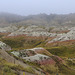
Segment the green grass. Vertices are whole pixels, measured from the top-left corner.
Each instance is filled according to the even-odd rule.
[[[31,68],[33,67],[28,67],[24,68],[20,65],[16,65],[12,66],[9,65],[10,67],[16,71],[17,70],[26,72],[31,73],[33,73],[34,75],[35,71]]]
[[[75,55],[75,45],[69,45],[71,46],[66,46],[54,47],[46,48],[49,52],[55,55],[63,57],[67,57],[72,58],[73,57],[74,59]]]
[[[41,44],[42,42],[43,44],[43,40],[41,39],[39,39],[35,38],[37,39],[32,38],[22,37],[18,37],[14,38],[2,38],[1,41],[2,41],[8,45],[12,47],[11,48],[19,49],[23,48],[27,49],[28,48],[33,48]]]
[[[5,64],[7,63],[4,59],[0,58],[0,75],[17,75],[10,67]]]
[[[75,60],[66,60],[66,64],[73,69],[75,69]]]
[[[16,64],[9,63],[3,59],[1,57],[0,59],[0,75],[3,75],[1,74],[6,75],[16,75],[20,72],[17,71],[22,71],[35,74],[35,72],[32,67],[27,67],[25,68],[20,65],[16,65]],[[15,71],[15,72],[14,73],[14,71]]]
[[[75,75],[75,71],[70,69],[66,66],[62,65],[60,65],[59,68],[59,73],[62,73],[64,75]]]

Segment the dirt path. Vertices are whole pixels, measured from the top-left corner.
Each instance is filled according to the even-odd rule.
[[[14,63],[18,65],[20,65],[25,68],[27,67],[32,67],[32,68],[38,75],[41,75],[41,72],[36,70],[36,69],[33,68],[33,67],[26,64],[19,60],[15,59],[13,56],[10,56],[5,50],[0,50],[0,53],[2,57],[7,61],[14,64]],[[33,74],[30,74],[30,75],[33,75]],[[44,75],[43,73],[42,75]],[[21,72],[22,73],[22,72]],[[21,74],[22,75],[22,74]],[[28,74],[27,74],[28,75]]]

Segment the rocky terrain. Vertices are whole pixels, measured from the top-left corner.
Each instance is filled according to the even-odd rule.
[[[24,27],[24,26],[18,28],[17,26],[10,26],[8,27],[0,28],[0,32],[3,33],[9,33],[7,32],[11,33],[7,36],[14,36],[21,35],[34,36],[43,36],[54,37],[59,35],[63,35],[61,34],[63,33],[67,33],[65,31],[69,32],[67,31],[71,29],[66,28],[68,29],[65,29],[64,27],[64,30],[62,26],[62,28],[59,28],[58,32],[60,32],[61,30],[62,33],[57,33],[57,28],[55,27],[52,29],[51,30],[51,32],[49,32],[50,29],[46,27],[43,28],[43,27],[33,25],[31,26]],[[53,27],[49,27],[51,28]]]
[[[59,62],[60,63],[64,63],[63,60],[62,58],[61,60],[61,58],[51,54],[52,53],[48,53],[51,55],[47,56],[49,55],[40,54],[39,52],[44,53],[40,51],[45,51],[45,49],[43,48],[37,47],[39,48],[28,49],[22,50],[18,52],[16,51],[10,52],[16,56],[21,58],[25,60],[30,62],[34,62],[38,64],[45,65],[49,64],[50,65],[55,65],[56,63],[57,62],[53,59],[56,58],[57,58]],[[55,58],[53,58],[53,57],[54,57]]]
[[[54,14],[48,15],[44,14],[38,15],[28,16],[26,17],[15,15],[15,19],[13,14],[12,19],[10,19],[11,14],[7,17],[6,14],[3,16],[0,15],[0,17],[1,17],[6,18],[5,21],[2,22],[1,18],[0,19],[0,25],[5,25],[6,23],[6,26],[0,26],[0,75],[4,74],[11,75],[21,75],[25,74],[30,75],[75,75],[75,35],[74,16],[75,14],[63,15],[52,15]]]
[[[35,37],[42,36],[53,37],[57,37],[55,38],[51,41],[48,43],[52,42],[59,41],[74,40],[75,39],[74,35],[75,37],[74,33],[75,35],[75,27],[70,27],[72,28],[67,27],[65,28],[63,27],[59,28],[61,27],[57,28],[55,27],[52,29],[51,30],[49,33],[49,29],[45,27],[45,28],[33,25],[34,26],[29,26],[25,27],[23,26],[19,28],[16,26],[12,26],[1,28],[0,27],[0,32],[3,33],[10,33],[6,36],[16,36],[20,35],[33,36],[37,36]],[[61,30],[61,34],[60,32]]]

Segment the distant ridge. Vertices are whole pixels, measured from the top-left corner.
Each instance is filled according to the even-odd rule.
[[[0,15],[0,26],[7,26],[11,24],[14,25],[38,25],[51,26],[57,26],[66,25],[70,25],[74,26],[75,24],[75,13],[67,14],[49,14],[51,15],[44,14],[32,15],[26,16],[22,16],[14,14],[6,13],[2,12],[4,13],[1,12]]]
[[[9,13],[1,12],[0,15],[0,26],[3,26],[1,27],[6,26],[7,26],[11,24],[12,23],[14,23],[22,21],[24,18],[23,16],[18,15]]]

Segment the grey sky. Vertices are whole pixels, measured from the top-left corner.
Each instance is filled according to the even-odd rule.
[[[75,13],[75,0],[0,0],[0,12],[6,12],[18,14],[23,15],[28,15],[35,14],[44,13],[51,14],[49,13],[63,14],[71,13]]]

